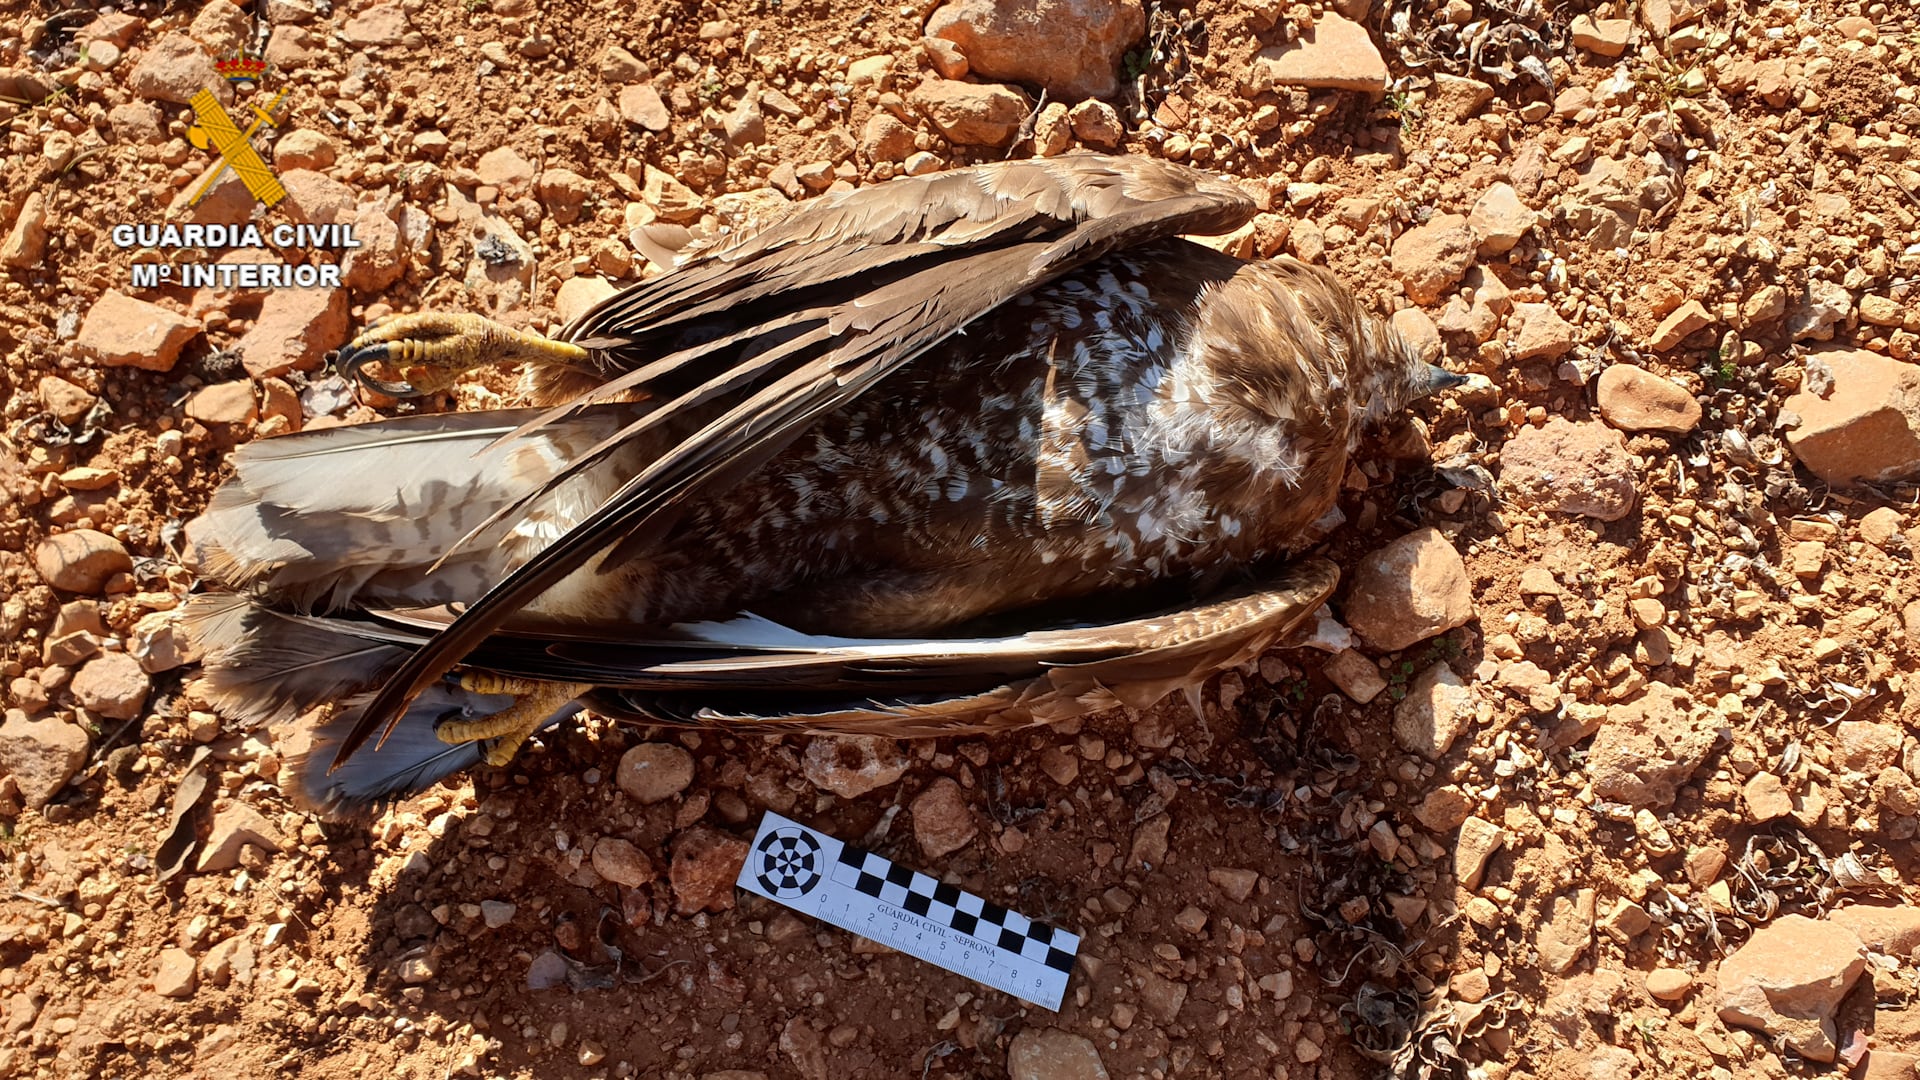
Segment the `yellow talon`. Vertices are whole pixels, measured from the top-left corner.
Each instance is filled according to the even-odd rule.
[[[455,745],[490,739],[496,740],[483,754],[487,763],[498,767],[510,764],[519,749],[544,721],[563,705],[591,689],[591,684],[537,681],[482,671],[467,671],[460,676],[462,689],[483,694],[512,694],[518,700],[500,713],[474,719],[445,721],[436,726],[435,734],[443,742]]]
[[[474,314],[426,312],[395,316],[363,332],[340,353],[336,363],[343,374],[387,395],[401,397],[418,396],[449,388],[462,373],[484,364],[528,361],[563,364],[584,360],[589,352],[580,346],[551,339],[532,332],[514,329]],[[372,363],[400,371],[406,381],[393,384],[376,378],[362,370]]]

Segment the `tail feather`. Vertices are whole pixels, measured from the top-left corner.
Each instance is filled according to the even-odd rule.
[[[263,588],[297,608],[331,610],[348,603],[430,604],[477,600],[519,560],[552,540],[509,516],[469,534],[501,509],[546,486],[579,452],[617,429],[631,407],[615,405],[584,412],[560,426],[501,443],[534,409],[421,416],[307,432],[249,443],[234,454],[235,474],[187,530],[202,575],[235,591]],[[535,510],[570,496],[564,485],[533,502]],[[511,543],[518,531],[527,533],[524,546]]]

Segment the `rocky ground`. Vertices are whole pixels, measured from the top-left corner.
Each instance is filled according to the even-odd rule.
[[[107,11],[39,2],[0,15],[1,190],[0,725],[0,1076],[617,1077],[1590,1077],[1913,1076],[1920,1049],[1920,716],[1916,477],[1920,470],[1920,19],[1900,0],[1198,2],[1190,10],[1099,0],[877,8],[787,0],[718,6],[266,0],[245,9],[221,1]],[[1453,397],[1353,468],[1329,550],[1348,580],[1315,641],[1214,679],[1199,717],[1182,701],[1009,737],[903,745],[587,727],[495,770],[441,786],[365,823],[315,820],[282,791],[283,732],[234,730],[196,700],[173,613],[194,584],[179,537],[244,440],[414,408],[353,394],[323,363],[357,326],[394,310],[467,309],[538,327],[811,195],[959,164],[1080,148],[1164,155],[1239,177],[1268,209],[1224,247],[1327,263],[1447,365],[1488,375],[1495,388]],[[1054,1015],[733,891],[733,866],[769,807],[1087,936],[1065,1009]],[[220,83],[209,58],[261,40],[288,108],[261,136],[290,197],[261,221],[354,224],[342,289],[134,288],[135,263],[334,261],[338,252],[121,249],[115,223],[245,220],[253,201],[231,173],[189,209],[211,159],[187,141],[190,94]],[[500,375],[428,406],[499,402],[512,383]]]

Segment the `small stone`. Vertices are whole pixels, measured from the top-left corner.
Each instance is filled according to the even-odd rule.
[[[1208,871],[1208,881],[1230,899],[1239,902],[1246,902],[1252,895],[1259,880],[1259,872],[1249,869],[1225,868],[1215,868]]]
[[[1196,906],[1188,905],[1179,912],[1173,919],[1176,927],[1190,934],[1199,934],[1204,931],[1208,918],[1207,914]]]
[[[1544,303],[1519,303],[1514,305],[1509,325],[1512,339],[1509,351],[1515,360],[1523,360],[1536,358],[1557,359],[1572,349],[1576,343],[1574,327],[1565,320],[1552,305]]]
[[[1848,929],[1869,949],[1904,962],[1913,961],[1920,950],[1920,907],[1904,905],[1855,904],[1833,911],[1829,917],[1833,922]]]
[[[1616,902],[1601,923],[1601,927],[1611,938],[1622,944],[1627,944],[1653,926],[1652,918],[1645,908],[1631,900],[1623,898]]]
[[[512,903],[492,900],[480,901],[481,914],[484,924],[491,929],[497,929],[508,925],[517,914],[517,906]]]
[[[1820,394],[1807,387],[1787,400],[1782,414],[1792,414],[1786,438],[1796,458],[1824,481],[1840,487],[1863,481],[1883,484],[1920,475],[1920,364],[1905,363],[1862,350],[1836,349],[1812,353],[1807,361],[1810,376],[1818,364],[1830,385]]]
[[[846,799],[852,799],[895,783],[905,772],[909,764],[897,741],[876,736],[825,736],[813,738],[803,756],[803,774],[815,786]]]
[[[549,168],[541,172],[536,183],[536,191],[541,203],[553,217],[557,224],[570,224],[579,219],[585,203],[595,192],[594,185],[584,176],[572,170],[563,168]]]
[[[1680,785],[1686,782],[1715,745],[1721,720],[1707,709],[1694,707],[1686,693],[1655,681],[1638,699],[1609,708],[1604,722],[1589,751],[1587,769],[1596,795],[1638,808],[1664,807],[1672,802]]]
[[[323,132],[302,128],[287,132],[275,143],[274,160],[278,168],[325,171],[334,164],[338,156],[338,149],[333,139]]]
[[[929,38],[949,40],[957,45],[972,73],[985,79],[1042,86],[1050,98],[1070,100],[1114,96],[1121,87],[1116,73],[1125,52],[1147,33],[1145,9],[1140,0],[1027,0],[1014,4],[983,0],[951,0],[932,11],[924,29]]]
[[[1574,17],[1571,26],[1571,39],[1574,46],[1608,57],[1617,57],[1623,55],[1630,45],[1633,26],[1631,19],[1595,19],[1587,14]]]
[[[1471,798],[1454,786],[1430,789],[1414,812],[1415,819],[1425,828],[1435,833],[1448,833],[1461,826],[1471,813],[1473,802]]]
[[[1455,844],[1454,861],[1454,875],[1463,888],[1473,892],[1480,887],[1487,863],[1495,851],[1504,844],[1506,835],[1503,829],[1482,818],[1469,817],[1462,824]]]
[[[47,227],[48,207],[46,196],[42,192],[34,191],[26,197],[11,229],[0,243],[0,265],[24,270],[38,266],[43,260],[49,235]]]
[[[1391,326],[1401,338],[1414,348],[1424,362],[1437,364],[1444,354],[1444,343],[1438,329],[1429,315],[1418,307],[1407,307],[1394,312],[1389,321]]]
[[[722,911],[734,907],[734,883],[747,856],[749,846],[746,841],[703,827],[696,827],[681,833],[674,840],[670,875],[677,915],[688,916],[704,911]]]
[[[1905,731],[1901,724],[1843,720],[1832,728],[1835,740],[1834,762],[1847,772],[1862,776],[1872,776],[1898,763]]]
[[[362,48],[400,44],[409,28],[403,7],[396,4],[384,4],[367,8],[346,21],[341,33],[348,43]]]
[[[1547,918],[1541,926],[1535,942],[1543,969],[1560,976],[1571,970],[1591,944],[1596,906],[1596,895],[1593,889],[1581,889],[1571,896],[1557,896],[1552,901]]]
[[[879,54],[853,61],[847,68],[847,81],[849,85],[856,86],[871,84],[881,84],[889,78],[893,69],[895,58],[892,54]]]
[[[150,688],[150,678],[135,659],[123,652],[114,652],[101,655],[87,662],[73,678],[72,691],[77,701],[89,711],[112,719],[129,720],[139,715]]]
[[[145,47],[140,59],[128,76],[127,85],[137,96],[185,105],[202,89],[211,89],[224,105],[232,100],[231,92],[214,67],[213,58],[203,46],[186,33],[171,32],[165,34],[156,42]]]
[[[1697,300],[1689,300],[1669,314],[1661,321],[1649,343],[1654,351],[1663,352],[1673,349],[1695,332],[1711,325],[1714,320]]]
[[[1008,1050],[1007,1069],[1011,1080],[1108,1080],[1109,1075],[1093,1042],[1082,1036],[1063,1031],[1030,1026],[1024,1028],[1013,1039]]]
[[[422,985],[433,981],[438,973],[437,961],[430,954],[406,957],[398,964],[397,973],[402,982],[411,986]]]
[[[1535,222],[1534,212],[1525,206],[1512,185],[1503,182],[1491,185],[1474,203],[1467,218],[1468,224],[1478,239],[1478,252],[1483,255],[1498,255],[1509,251],[1523,239]]]
[[[1403,233],[1394,241],[1389,261],[1392,270],[1410,299],[1423,306],[1437,302],[1445,292],[1457,284],[1474,263],[1478,242],[1467,218],[1457,215],[1437,215],[1430,220]]]
[[[1603,418],[1616,427],[1626,431],[1655,431],[1673,434],[1687,434],[1697,426],[1702,416],[1702,407],[1692,394],[1671,382],[1630,364],[1616,363],[1603,370],[1597,382],[1598,408]]]
[[[1047,102],[1036,117],[1033,135],[1034,152],[1041,157],[1054,157],[1070,149],[1073,144],[1073,135],[1067,106],[1059,102]]]
[[[1393,729],[1396,742],[1404,749],[1418,753],[1430,760],[1439,760],[1474,719],[1476,712],[1473,690],[1444,662],[1436,662],[1419,675],[1408,688],[1407,697],[1396,706]]]
[[[1474,618],[1471,583],[1461,556],[1445,536],[1433,527],[1423,527],[1366,556],[1356,569],[1343,609],[1347,623],[1371,645],[1384,651],[1395,651],[1463,625]]]
[[[611,84],[637,83],[652,76],[648,65],[618,43],[608,46],[598,57],[598,72],[601,78]]]
[[[239,866],[242,848],[250,845],[261,852],[272,853],[281,851],[285,843],[276,829],[258,811],[243,803],[233,802],[216,812],[208,837],[200,852],[195,868],[198,873],[222,872]]]
[[[615,781],[622,791],[643,804],[652,804],[678,796],[692,783],[696,765],[691,754],[679,746],[667,743],[642,743],[627,750],[619,760]]]
[[[1074,106],[1068,113],[1068,120],[1074,136],[1086,145],[1101,149],[1117,149],[1125,139],[1125,130],[1118,112],[1111,105],[1096,99],[1088,99]]]
[[[978,828],[973,812],[960,786],[950,778],[943,777],[936,780],[913,799],[910,809],[916,841],[927,859],[938,859],[963,848],[976,837]]]
[[[1848,318],[1852,310],[1852,294],[1840,283],[1818,279],[1808,281],[1805,295],[1793,306],[1788,318],[1788,333],[1794,341],[1811,340],[1830,340],[1834,335],[1836,326]]]
[[[920,112],[949,140],[957,145],[999,147],[1009,144],[1018,132],[1028,112],[1026,99],[1012,88],[994,84],[979,84],[929,78],[908,94],[908,101]]]
[[[1505,444],[1500,453],[1500,483],[1524,507],[1614,521],[1629,514],[1637,501],[1636,467],[1620,432],[1595,421],[1575,422],[1556,416],[1541,427],[1524,427]]]
[[[1130,846],[1128,861],[1129,866],[1136,869],[1149,870],[1159,867],[1167,856],[1171,823],[1171,817],[1164,812],[1155,815],[1144,822],[1135,830]]]
[[[1388,686],[1374,662],[1355,650],[1345,649],[1329,658],[1322,668],[1323,674],[1353,700],[1365,705]]]
[[[1691,991],[1693,983],[1691,976],[1686,972],[1678,969],[1661,967],[1649,972],[1646,977],[1645,984],[1649,995],[1657,1000],[1665,1002],[1677,1002],[1685,999]]]
[[[958,45],[946,38],[929,36],[922,39],[921,43],[934,70],[943,78],[954,80],[964,79],[971,69],[969,61]]]
[[[195,958],[187,950],[180,948],[169,948],[162,950],[157,964],[153,981],[155,993],[165,998],[184,999],[194,996],[197,984],[197,967]]]
[[[82,387],[57,376],[47,375],[39,379],[38,388],[43,406],[63,423],[71,425],[82,419],[98,403],[98,397]]]
[[[326,353],[344,344],[350,327],[347,289],[295,288],[269,291],[254,325],[235,345],[247,373],[256,380],[282,375],[294,370],[309,371],[317,369]]]
[[[1765,771],[1754,774],[1743,787],[1743,796],[1750,822],[1761,823],[1784,817],[1792,813],[1793,807],[1792,801],[1779,776]]]
[[[186,344],[202,331],[198,322],[164,307],[134,298],[114,290],[108,290],[89,308],[74,342],[76,348],[108,367],[131,367],[160,372],[171,371]]]
[[[623,87],[619,93],[617,104],[621,118],[630,125],[637,126],[653,132],[664,132],[671,126],[671,116],[665,103],[656,89],[649,83],[638,83]]]
[[[1754,931],[1751,937],[1720,964],[1715,1002],[1719,1018],[1728,1024],[1758,1029],[1784,1041],[1785,1048],[1815,1062],[1832,1062],[1838,1054],[1835,1012],[1867,965],[1859,939],[1845,927],[1832,922],[1816,921],[1798,913],[1786,915]]]
[[[564,322],[573,322],[604,300],[618,292],[618,287],[606,278],[595,275],[578,275],[562,282],[556,293],[554,305],[557,313]]]
[[[132,560],[124,546],[110,535],[91,529],[79,529],[53,535],[40,541],[35,550],[35,566],[42,580],[54,588],[81,594],[97,594],[112,575],[132,571]]]
[[[705,211],[698,195],[665,170],[657,168],[648,168],[643,186],[642,199],[664,221],[684,224],[697,220]]]
[[[859,147],[861,155],[870,162],[902,162],[915,151],[915,132],[890,113],[876,110],[869,118],[864,128]]]
[[[595,872],[607,880],[629,888],[647,884],[655,879],[656,871],[650,859],[635,844],[619,838],[603,837],[596,842],[592,850],[591,864]]]
[[[1905,320],[1906,315],[1903,305],[1889,297],[1873,294],[1861,297],[1858,308],[1861,321],[1873,325],[1888,327],[1901,326]]]
[[[208,424],[243,425],[252,423],[257,414],[253,384],[248,380],[236,380],[202,387],[191,394],[185,403],[184,410],[187,416]]]
[[[1256,56],[1252,82],[1260,92],[1277,85],[1349,90],[1379,95],[1385,92],[1389,70],[1365,26],[1329,10],[1292,45],[1263,48]]]
[[[737,148],[764,143],[768,137],[765,120],[758,98],[746,95],[723,118],[723,129],[730,145]]]
[[[1435,115],[1457,123],[1473,119],[1494,98],[1495,90],[1491,85],[1474,79],[1436,72],[1429,96],[1429,111]]]
[[[20,802],[30,809],[39,809],[54,797],[86,763],[90,742],[88,732],[79,725],[55,718],[29,721],[20,709],[9,709],[4,724],[0,724],[0,783],[9,777],[18,788]]]
[[[1899,550],[1905,545],[1902,535],[1903,518],[1899,511],[1891,507],[1881,507],[1867,513],[1860,519],[1859,528],[1861,539],[1881,550],[1891,552]]]

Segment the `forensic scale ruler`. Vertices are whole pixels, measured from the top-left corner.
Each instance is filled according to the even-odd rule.
[[[1059,1011],[1080,941],[1077,935],[1040,923],[969,893],[769,811],[765,814],[737,883],[741,888],[1050,1010]]]

